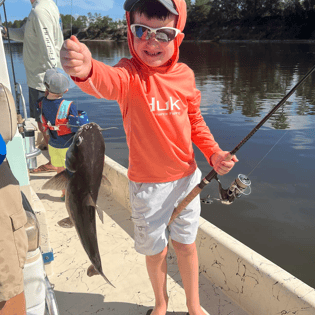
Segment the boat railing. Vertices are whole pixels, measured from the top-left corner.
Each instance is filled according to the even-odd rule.
[[[242,308],[250,314],[264,315],[271,314],[315,314],[315,290],[261,255],[226,233],[201,217],[198,234],[196,242],[199,259],[199,270],[209,281],[219,288]],[[105,166],[103,174],[108,178],[111,183],[110,192],[113,198],[131,212],[129,197],[129,187],[127,175],[127,169],[116,162],[107,156],[105,156]]]

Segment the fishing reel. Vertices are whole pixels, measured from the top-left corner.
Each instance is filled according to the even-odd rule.
[[[249,195],[251,192],[251,182],[247,176],[242,174],[239,174],[237,178],[232,182],[229,188],[225,189],[223,188],[221,183],[217,176],[213,177],[218,181],[219,186],[219,190],[220,200],[222,204],[231,205],[234,201],[234,200],[239,198],[243,195]],[[207,197],[201,200],[203,203],[207,204],[211,204],[212,202],[210,199],[210,195],[207,196]]]

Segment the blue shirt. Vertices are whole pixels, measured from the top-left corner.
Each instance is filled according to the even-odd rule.
[[[48,100],[45,96],[42,100],[42,113],[46,120],[51,122],[52,125],[55,125],[55,122],[58,110],[60,106],[60,104],[64,99],[62,98],[54,100]],[[48,144],[53,147],[56,148],[67,148],[71,145],[72,141],[72,137],[74,136],[75,132],[66,135],[60,136],[58,136],[57,131],[51,130],[48,129],[49,135],[50,136]],[[69,110],[69,115],[74,115],[72,116],[78,117],[78,112],[76,106],[72,103]]]

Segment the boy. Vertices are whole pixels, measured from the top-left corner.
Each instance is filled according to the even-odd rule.
[[[187,65],[177,62],[179,57],[179,47],[184,37],[183,31],[186,20],[186,4],[184,0],[126,0],[124,5],[128,27],[128,45],[133,58],[121,60],[116,66],[111,67],[92,59],[91,54],[86,46],[82,44],[73,36],[64,43],[61,52],[61,62],[65,71],[70,74],[83,91],[96,97],[117,100],[121,110],[129,149],[129,160],[128,177],[130,181],[130,198],[135,229],[135,249],[146,256],[147,268],[155,296],[155,306],[153,310],[149,310],[147,314],[166,315],[168,299],[166,288],[167,268],[166,264],[167,244],[170,235],[175,249],[186,295],[187,306],[190,315],[205,315],[200,305],[198,287],[198,260],[195,242],[198,227],[200,211],[200,196],[196,198],[174,221],[168,229],[167,225],[175,206],[200,182],[201,173],[196,164],[193,151],[192,141],[196,144],[219,175],[224,175],[232,168],[237,160],[236,156],[230,160],[229,152],[221,150],[206,125],[200,113],[200,92],[196,89],[194,75]]]
[[[46,87],[46,96],[40,99],[38,103],[38,109],[44,132],[49,133],[48,149],[52,165],[57,167],[57,173],[62,172],[65,168],[66,153],[72,142],[72,137],[74,136],[76,129],[67,126],[69,119],[74,120],[78,117],[78,112],[76,107],[72,101],[67,101],[63,99],[63,94],[67,92],[69,87],[69,81],[67,77],[55,69],[50,69],[46,71],[44,78],[44,83]],[[65,201],[65,192],[63,189],[62,193],[61,200]]]

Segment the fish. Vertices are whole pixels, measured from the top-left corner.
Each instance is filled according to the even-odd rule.
[[[103,175],[105,151],[105,143],[101,132],[102,130],[98,124],[91,122],[80,127],[75,134],[72,142],[66,154],[66,162],[65,160],[66,169],[50,179],[43,185],[42,189],[65,190],[65,202],[71,223],[74,225],[82,245],[92,264],[88,269],[88,276],[99,274],[111,285],[115,287],[104,274],[103,272],[97,239],[96,222],[96,210],[103,223],[103,212],[96,206],[100,185],[110,185],[110,183]]]

